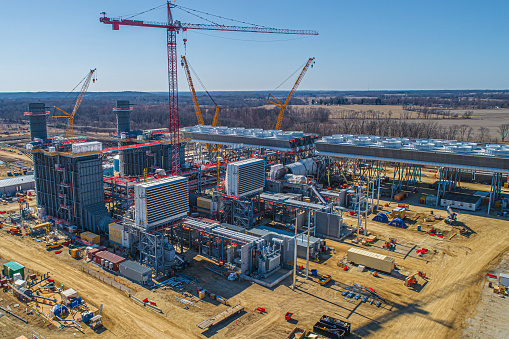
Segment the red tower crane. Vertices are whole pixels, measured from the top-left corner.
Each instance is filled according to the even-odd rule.
[[[184,7],[173,4],[167,1],[167,17],[168,21],[164,23],[132,20],[119,18],[108,18],[104,12],[99,21],[105,24],[111,24],[113,30],[119,30],[119,25],[145,27],[162,28],[167,30],[168,77],[169,79],[169,102],[170,124],[169,128],[171,147],[171,156],[172,174],[176,175],[180,174],[180,153],[179,130],[178,98],[177,77],[178,60],[177,55],[177,41],[176,36],[179,31],[194,30],[203,30],[262,33],[288,34],[307,35],[318,35],[318,31],[308,30],[279,29],[260,26],[246,27],[239,26],[199,24],[183,23],[177,20],[173,20],[171,8],[182,8],[189,13]]]

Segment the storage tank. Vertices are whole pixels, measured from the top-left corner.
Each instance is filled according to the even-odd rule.
[[[105,262],[105,260],[103,259],[101,259],[101,266],[104,266]]]

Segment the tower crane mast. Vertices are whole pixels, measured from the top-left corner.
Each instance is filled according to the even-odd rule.
[[[282,103],[271,94],[273,93],[269,93],[269,95],[272,99],[268,99],[267,102],[272,104],[280,108],[280,110],[275,127],[275,130],[280,130],[281,128],[283,118],[286,107],[299,85],[302,80],[308,69],[314,62],[315,57],[309,58],[307,62],[301,72],[295,83],[287,97],[284,103]]]
[[[117,18],[118,19],[108,18],[104,12],[99,21],[105,24],[111,24],[113,30],[119,30],[120,25],[128,26],[162,28],[167,30],[168,80],[169,78],[169,102],[170,124],[169,128],[171,147],[171,170],[173,175],[180,175],[180,153],[179,130],[178,99],[177,74],[177,44],[176,37],[178,32],[189,30],[209,30],[220,31],[243,32],[265,33],[286,34],[311,35],[318,35],[318,32],[309,30],[302,30],[280,29],[258,26],[244,27],[236,26],[200,24],[183,23],[177,20],[173,20],[171,9],[174,8],[182,7],[167,1],[167,17],[168,21],[166,23],[142,21]]]

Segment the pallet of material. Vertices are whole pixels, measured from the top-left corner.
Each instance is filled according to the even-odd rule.
[[[201,329],[207,329],[210,327],[220,323],[221,322],[227,319],[235,314],[239,313],[244,310],[243,306],[237,304],[218,314],[209,319],[203,321],[197,324],[197,326]]]

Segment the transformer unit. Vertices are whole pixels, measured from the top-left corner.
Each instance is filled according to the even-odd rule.
[[[231,196],[234,196],[238,198],[261,192],[263,191],[265,184],[265,163],[264,159],[252,159],[248,160],[244,160],[227,164],[226,183],[226,193]]]
[[[155,180],[135,185],[135,217],[136,225],[143,228],[149,229],[187,216],[189,209],[189,203],[188,180],[186,177],[176,176]]]

